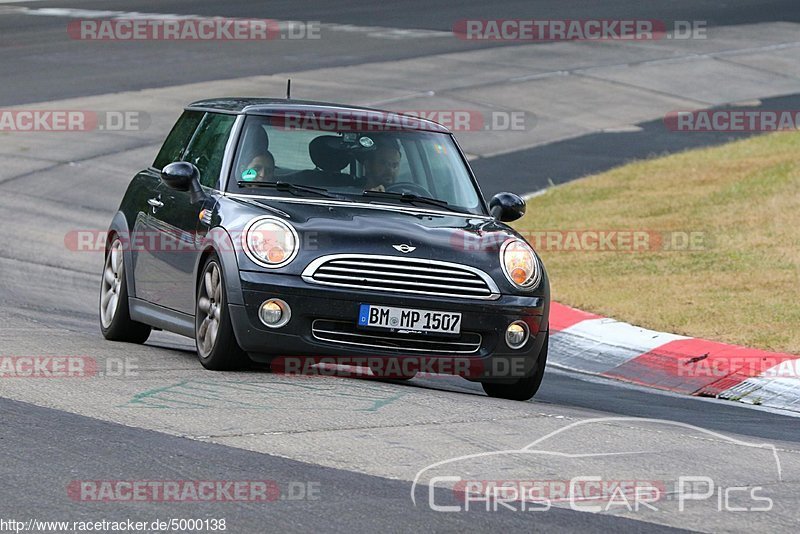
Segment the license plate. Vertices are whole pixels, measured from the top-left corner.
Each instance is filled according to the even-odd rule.
[[[450,334],[459,334],[461,326],[461,313],[433,311],[361,304],[359,311],[358,326],[398,330]]]

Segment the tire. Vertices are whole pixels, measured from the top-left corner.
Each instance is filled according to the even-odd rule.
[[[239,347],[234,334],[228,307],[224,274],[221,263],[216,255],[211,255],[204,264],[198,282],[195,312],[195,340],[200,363],[208,370],[231,370],[239,368],[250,362],[247,354]]]
[[[548,331],[539,354],[535,370],[532,375],[510,382],[482,382],[482,387],[487,395],[494,398],[501,398],[510,400],[525,401],[529,400],[535,396],[541,384],[544,375],[548,353],[549,337]]]
[[[101,331],[106,340],[143,344],[149,338],[151,331],[150,326],[134,321],[130,317],[127,284],[124,268],[123,248],[121,240],[116,235],[106,253],[102,278],[99,309]]]

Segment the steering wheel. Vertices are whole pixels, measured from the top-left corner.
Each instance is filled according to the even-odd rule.
[[[431,193],[425,188],[413,182],[398,182],[386,187],[385,191],[392,193],[408,193],[424,197],[432,197]]]

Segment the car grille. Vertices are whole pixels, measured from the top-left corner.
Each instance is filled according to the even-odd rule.
[[[479,333],[469,332],[462,332],[458,338],[438,339],[423,335],[409,334],[397,334],[389,331],[383,332],[376,332],[359,330],[350,322],[317,319],[312,322],[312,336],[318,340],[350,345],[373,349],[382,349],[400,352],[449,354],[472,354],[479,351],[482,341],[482,337]]]
[[[356,255],[335,255],[320,258],[311,263],[303,273],[303,279],[308,282],[342,287],[460,298],[493,299],[499,298],[499,289],[486,273],[474,268],[452,263],[421,259],[390,256]]]

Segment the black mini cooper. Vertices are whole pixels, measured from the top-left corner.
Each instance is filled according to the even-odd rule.
[[[230,369],[251,360],[275,365],[291,358],[310,358],[316,363],[368,366],[375,376],[406,379],[423,370],[458,374],[481,384],[488,395],[527,401],[537,392],[545,369],[548,347],[549,284],[544,267],[531,246],[506,223],[524,215],[525,201],[512,193],[499,193],[487,205],[466,159],[450,131],[435,122],[379,110],[295,100],[228,98],[196,102],[185,109],[151,166],[134,176],[108,231],[100,304],[102,334],[110,340],[144,343],[154,328],[194,337],[202,366],[213,370]]]

